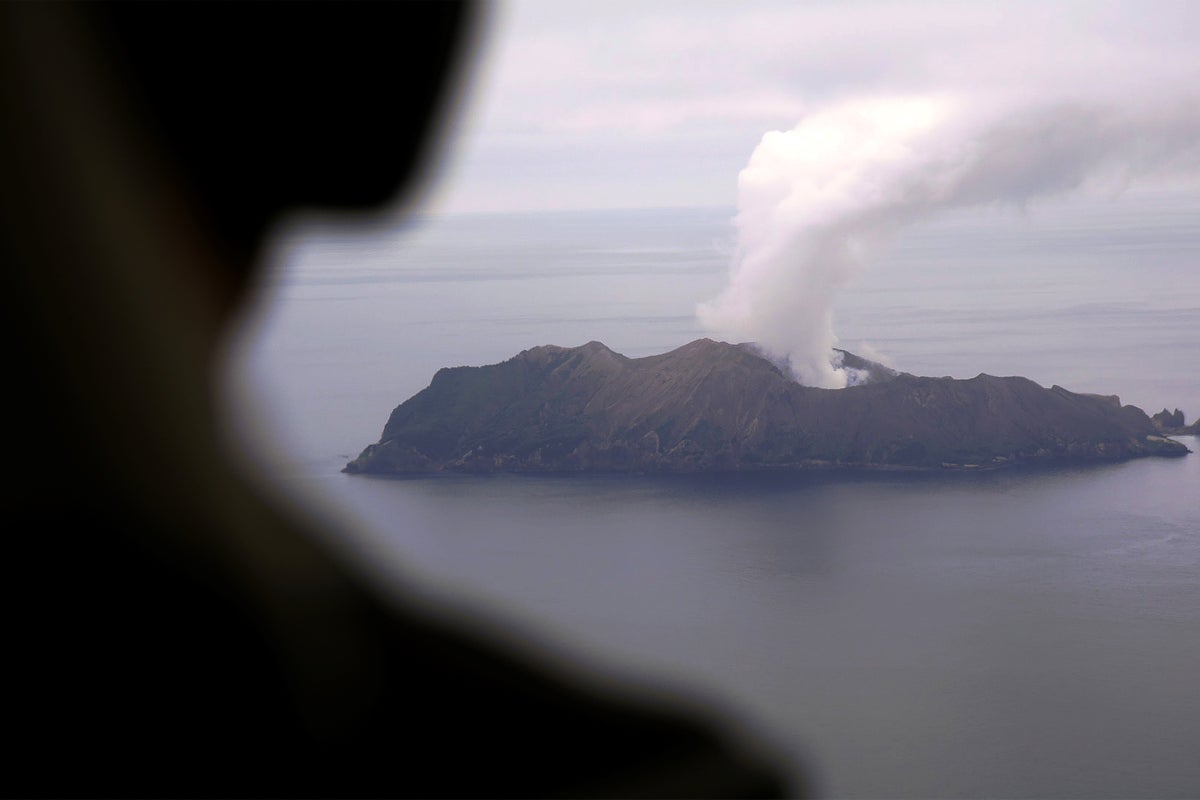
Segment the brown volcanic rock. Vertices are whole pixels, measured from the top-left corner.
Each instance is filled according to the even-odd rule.
[[[864,371],[869,382],[837,391],[801,386],[749,345],[734,345],[702,339],[661,355],[630,360],[595,341],[577,348],[538,346],[500,364],[439,370],[429,387],[393,410],[380,440],[347,465],[346,471],[384,474],[441,471],[684,471],[852,466],[886,468],[992,467],[1057,459],[1112,460],[1151,455],[1183,455],[1189,449],[1164,437],[1143,411],[1112,398],[1073,393],[1056,386],[1048,390],[1024,378],[981,375],[969,380],[912,377],[844,352],[843,363]]]

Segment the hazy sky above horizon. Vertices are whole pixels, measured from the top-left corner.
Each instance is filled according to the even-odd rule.
[[[841,103],[891,97],[954,97],[979,109],[1017,107],[1123,107],[1193,108],[1200,79],[1200,4],[1192,2],[1101,3],[829,2],[543,2],[495,4],[458,113],[451,118],[442,167],[427,196],[425,211],[553,210],[737,204],[737,178],[767,131],[788,131],[806,118]],[[1176,179],[1181,171],[1193,175],[1197,160],[1194,146],[1152,174],[1139,176],[1138,185]],[[1190,111],[1185,121],[1167,120],[1186,131],[1191,123]]]

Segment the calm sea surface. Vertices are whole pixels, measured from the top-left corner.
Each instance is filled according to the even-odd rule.
[[[391,408],[425,386],[440,366],[493,363],[537,344],[578,345],[595,338],[632,357],[662,352],[701,336],[693,310],[723,286],[732,240],[730,209],[459,217],[366,232],[309,230],[280,241],[261,303],[231,347],[229,374],[233,436],[251,468],[271,475],[273,488],[336,519],[348,540],[398,577],[456,601],[499,635],[529,637],[605,673],[644,676],[708,700],[816,768],[823,792],[836,796],[1149,797],[1200,796],[1200,455],[1093,467],[944,475],[829,473],[763,477],[438,478],[394,480],[341,475],[343,462],[377,438]],[[906,233],[873,258],[836,309],[842,347],[879,352],[901,370],[932,375],[1018,374],[1078,391],[1113,393],[1150,411],[1179,405],[1191,421],[1200,411],[1200,199],[1162,195],[1007,211],[959,213]]]

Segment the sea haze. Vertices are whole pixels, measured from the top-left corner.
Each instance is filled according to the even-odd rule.
[[[815,766],[822,790],[836,796],[1193,797],[1200,788],[1200,542],[1200,455],[1093,467],[944,475],[825,473],[769,476],[382,479],[340,474],[343,463],[377,438],[392,407],[422,388],[441,366],[492,363],[539,344],[578,345],[595,338],[632,357],[662,352],[701,336],[694,308],[721,291],[732,252],[731,209],[677,210],[446,217],[368,234],[309,229],[281,238],[260,304],[230,347],[231,434],[247,468],[270,476],[270,487],[337,518],[347,540],[399,582],[454,597],[499,636],[526,636],[605,671],[664,679],[708,699]],[[1077,391],[1113,393],[1150,411],[1179,405],[1192,421],[1200,411],[1200,203],[1193,198],[1159,195],[957,213],[911,231],[874,254],[839,300],[835,325],[844,348],[882,354],[898,369],[932,375],[1019,374]]]

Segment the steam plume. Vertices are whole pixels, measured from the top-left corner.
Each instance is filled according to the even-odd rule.
[[[701,323],[720,334],[755,340],[775,357],[786,357],[801,383],[829,388],[846,387],[848,374],[831,360],[835,339],[832,311],[836,293],[859,271],[865,259],[897,229],[947,208],[994,203],[1019,203],[1096,184],[1115,188],[1149,173],[1195,166],[1200,118],[1195,102],[1181,101],[1142,107],[1048,103],[982,108],[955,94],[860,99],[839,103],[808,115],[794,129],[766,133],[738,177],[737,243],[728,286],[721,295],[697,309]]]

